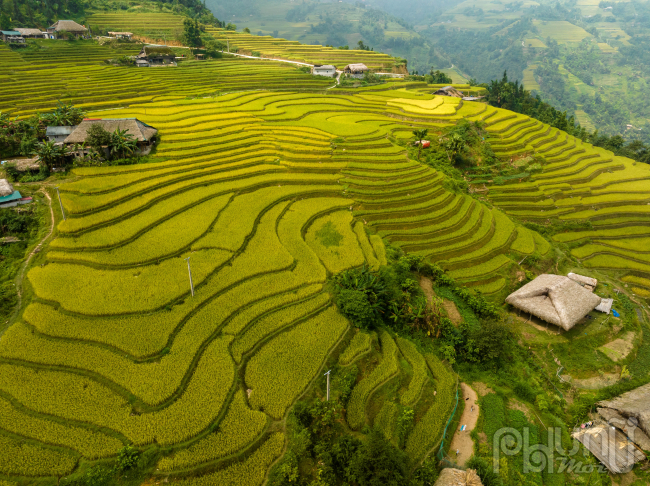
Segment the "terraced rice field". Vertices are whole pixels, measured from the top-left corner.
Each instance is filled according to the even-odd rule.
[[[650,166],[621,157],[614,156],[611,152],[590,145],[530,118],[495,109],[488,119],[488,130],[498,140],[493,143],[496,152],[505,161],[526,154],[539,154],[547,160],[542,172],[520,181],[515,180],[500,186],[491,186],[489,193],[489,199],[507,214],[516,218],[543,223],[555,219],[561,222],[591,222],[593,229],[569,231],[554,236],[556,242],[572,244],[571,253],[586,267],[614,271],[618,276],[627,274],[645,277],[650,276]]]
[[[340,69],[351,63],[364,63],[371,69],[390,72],[395,64],[395,58],[379,52],[355,50],[343,50],[317,45],[309,45],[301,44],[297,41],[290,41],[269,36],[259,36],[245,33],[213,28],[209,27],[205,30],[218,40],[229,44],[231,52],[247,54],[258,51],[263,57],[284,59],[312,64],[331,64]]]
[[[587,31],[567,21],[546,21],[534,20],[533,22],[539,32],[539,36],[543,39],[549,37],[555,40],[560,44],[578,43],[583,39],[587,37],[593,37]]]
[[[3,70],[2,80],[4,89],[0,93],[0,111],[10,113],[14,116],[26,116],[49,109],[59,101],[72,103],[87,110],[95,110],[127,106],[134,103],[213,95],[217,93],[239,90],[272,89],[323,90],[334,85],[332,80],[299,73],[294,66],[278,63],[271,64],[253,60],[232,60],[227,63],[212,61],[182,61],[178,67],[164,68],[150,68],[118,67],[107,65],[103,61],[125,55],[135,55],[140,49],[139,45],[117,49],[101,46],[92,41],[63,42],[59,41],[38,41],[40,48],[13,52],[0,44],[0,58],[7,70]]]
[[[154,13],[112,12],[110,13],[96,13],[88,17],[88,23],[93,29],[98,28],[102,31],[117,31],[122,32],[127,31],[145,37],[152,39],[163,39],[172,40],[179,37],[182,33],[183,29],[183,16],[166,13]]]
[[[260,484],[269,465],[284,452],[283,420],[294,402],[317,377],[328,355],[349,334],[349,326],[322,288],[329,274],[366,263],[374,268],[387,262],[384,240],[442,265],[451,275],[486,292],[498,292],[506,283],[498,273],[514,262],[510,257],[548,251],[548,242],[515,223],[502,211],[444,188],[444,175],[408,157],[405,144],[415,126],[436,129],[464,118],[490,120],[492,131],[504,116],[481,104],[431,95],[432,87],[391,83],[351,93],[321,90],[324,81],[296,73],[295,68],[273,63],[226,60],[191,64],[177,69],[132,70],[91,64],[64,69],[73,84],[100,74],[126,80],[110,96],[102,83],[75,101],[86,100],[85,106],[126,107],[93,113],[93,117],[136,117],[160,130],[161,142],[150,164],[75,169],[76,180],[60,185],[62,202],[68,219],[56,221],[56,237],[46,249],[44,264],[33,267],[26,275],[35,297],[0,341],[0,441],[14,456],[0,456],[0,477],[66,476],[82,461],[113,457],[124,444],[158,449],[160,477],[204,476],[186,484],[218,484],[239,476],[240,484]],[[423,411],[405,445],[411,459],[420,460],[438,444],[451,404],[456,378],[434,356],[422,356],[408,343],[381,332],[378,339],[353,339],[341,362],[346,364],[362,358],[374,346],[382,359],[353,389],[348,420],[351,427],[387,422],[369,415],[366,404],[373,391],[398,373],[398,352],[403,354],[416,374],[401,401],[416,404],[423,390],[439,390],[431,407]],[[13,73],[2,103],[17,108],[28,79],[31,90],[42,96],[18,113],[27,114],[53,102],[45,82],[41,91],[33,91],[37,71],[28,69],[37,60],[10,59],[20,68]],[[189,257],[194,285],[191,293],[185,260]]]

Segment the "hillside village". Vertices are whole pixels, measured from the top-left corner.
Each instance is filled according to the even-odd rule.
[[[495,103],[495,84],[456,83],[443,71],[409,75],[408,61],[375,51],[306,44],[238,29],[203,12],[192,18],[170,12],[90,12],[86,21],[59,18],[43,31],[35,26],[0,30],[0,309],[0,482],[0,486],[118,484],[368,486],[383,483],[396,486],[637,485],[649,483],[650,256],[650,165],[593,144],[586,132],[562,115],[564,129]]]

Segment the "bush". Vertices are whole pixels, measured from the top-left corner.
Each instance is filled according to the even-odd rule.
[[[373,311],[373,307],[365,293],[358,290],[341,290],[338,295],[336,302],[341,312],[353,322],[355,326],[364,329],[370,330],[375,328],[378,324]]]

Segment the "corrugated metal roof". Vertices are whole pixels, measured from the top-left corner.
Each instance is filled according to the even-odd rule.
[[[0,31],[3,35],[10,36],[21,36],[21,33],[17,31],[13,30],[11,31]]]
[[[13,201],[22,199],[20,192],[16,190],[12,194],[2,197],[0,197],[0,205]]]

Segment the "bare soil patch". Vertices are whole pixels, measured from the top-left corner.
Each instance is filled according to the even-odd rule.
[[[463,320],[454,302],[444,299],[443,300],[443,307],[448,317],[455,325],[459,325]],[[431,279],[427,277],[421,276],[420,279],[420,285],[430,306],[432,305],[434,295],[436,295],[433,289]]]
[[[620,377],[619,374],[611,373],[605,373],[601,376],[596,376],[591,378],[581,379],[572,379],[570,383],[578,388],[587,389],[598,389],[613,385],[618,382]]]
[[[489,393],[493,393],[494,391],[485,384],[480,382],[476,382],[472,384],[473,390],[474,388],[481,397],[486,395]]]
[[[533,415],[530,409],[523,403],[515,399],[508,399],[508,408],[512,410],[516,410],[521,411],[525,415],[529,422],[533,423],[534,419]]]

